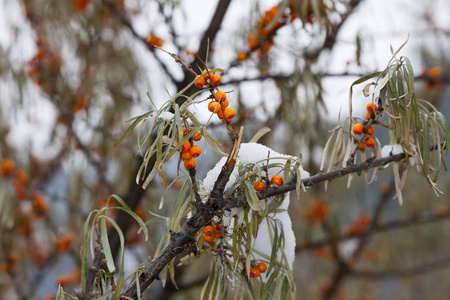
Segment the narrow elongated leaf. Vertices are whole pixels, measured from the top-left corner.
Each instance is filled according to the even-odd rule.
[[[115,273],[116,270],[114,262],[114,258],[113,258],[109,242],[108,235],[108,231],[106,226],[106,222],[105,218],[100,217],[100,230],[101,234],[100,238],[102,245],[107,265],[109,272],[114,273]]]
[[[263,136],[267,133],[271,131],[271,129],[267,127],[263,127],[265,128],[260,129],[249,142],[250,143],[255,143]]]
[[[151,112],[148,112],[136,117],[129,120],[126,122],[133,120],[135,121],[126,129],[126,130],[114,145],[115,146],[119,145],[132,131],[139,123],[147,118],[151,115],[153,111],[149,111]]]

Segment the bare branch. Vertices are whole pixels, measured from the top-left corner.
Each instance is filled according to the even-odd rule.
[[[356,270],[349,274],[350,276],[359,278],[363,279],[376,280],[383,280],[388,279],[393,277],[406,276],[410,276],[419,275],[427,272],[436,271],[446,268],[450,268],[450,257],[444,257],[436,260],[419,264],[414,266],[401,269],[397,269],[380,271],[371,271],[373,272],[366,271],[362,271]]]

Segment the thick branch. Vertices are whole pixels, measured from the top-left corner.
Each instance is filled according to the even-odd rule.
[[[230,157],[234,156],[234,158],[228,160],[223,167],[219,175],[209,199],[206,203],[200,202],[191,202],[197,209],[196,213],[182,225],[181,231],[177,233],[170,231],[171,237],[169,242],[156,258],[149,263],[139,278],[139,286],[142,294],[158,276],[162,270],[176,255],[184,253],[193,253],[198,254],[197,243],[194,237],[201,228],[211,222],[212,218],[220,213],[224,208],[224,204],[223,195],[225,186],[229,179],[235,165],[227,162],[235,160],[240,147],[241,136],[243,129],[242,127],[235,139],[231,152]],[[138,299],[138,293],[136,283],[133,283],[122,295],[132,299]]]
[[[353,165],[325,173],[320,173],[301,180],[306,187],[310,187],[321,182],[328,181],[354,173],[359,173],[366,170],[387,165],[392,162],[400,162],[407,156],[403,153],[392,155],[378,159],[369,159],[362,163],[357,165]],[[278,187],[270,187],[260,192],[256,192],[260,200],[287,193],[296,189],[296,177],[288,183]],[[240,195],[234,198],[227,198],[226,209],[230,209],[234,207],[240,207],[246,203],[246,199],[244,195]]]

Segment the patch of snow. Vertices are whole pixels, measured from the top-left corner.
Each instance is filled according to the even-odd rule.
[[[162,112],[159,116],[159,118],[169,121],[171,121],[174,116],[174,114],[166,111]]]
[[[261,167],[267,163],[267,158],[270,157],[269,164],[276,164],[285,165],[287,159],[295,157],[279,153],[263,145],[256,143],[242,143],[240,149],[238,156],[238,163],[245,164],[252,163]],[[295,247],[296,243],[291,220],[287,212],[289,204],[289,193],[287,193],[283,201],[279,207],[280,212],[271,214],[271,219],[278,220],[279,233],[282,226],[284,234],[284,243],[283,247],[287,260],[288,267],[292,269],[295,256]],[[260,223],[257,237],[253,241],[253,248],[263,254],[270,257],[272,250],[272,242],[269,234],[268,219],[266,218]],[[201,193],[208,194],[212,190],[222,168],[225,163],[227,158],[223,157],[207,174],[201,185]],[[239,209],[235,208],[225,214],[223,219],[224,225],[232,227],[233,216],[238,215]],[[226,189],[230,188],[234,185],[238,178],[238,166],[233,171],[227,184]],[[276,166],[269,169],[269,177],[272,177],[281,171],[281,167]],[[262,255],[258,254],[254,251],[251,258],[258,261],[268,261]],[[311,175],[300,166],[300,175],[303,180]],[[282,263],[282,253],[277,253],[277,260]],[[265,276],[261,276],[263,282],[266,282],[270,274],[266,274]],[[262,208],[266,207],[266,201],[261,201]],[[251,219],[251,214],[249,214],[249,222]],[[273,199],[267,199],[268,203]],[[272,233],[273,231],[272,225],[270,225]]]
[[[403,149],[402,149],[401,145],[397,144],[393,145],[385,145],[382,149],[382,157],[384,158],[389,156],[398,154],[403,153]]]

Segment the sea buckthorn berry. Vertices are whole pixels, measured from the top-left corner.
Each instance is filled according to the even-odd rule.
[[[281,186],[283,183],[283,178],[281,176],[277,175],[276,174],[273,178],[272,176],[271,183],[279,186]]]
[[[183,151],[181,155],[184,160],[188,160],[192,158],[193,157],[191,153],[189,152],[191,151]]]
[[[213,229],[211,225],[208,225],[204,227],[203,231],[205,235],[213,236],[212,235],[213,233]]]
[[[222,118],[221,120],[223,124],[228,124],[226,123],[231,124],[233,120],[234,119],[228,119]]]
[[[204,77],[205,82],[210,78],[210,74],[212,77],[213,73],[212,74],[211,69],[207,69],[209,70],[204,70],[202,73],[203,79]]]
[[[224,109],[228,107],[229,105],[229,100],[227,99],[223,100],[220,102],[222,108]]]
[[[238,61],[242,61],[247,59],[248,57],[248,56],[247,52],[242,51],[238,53],[237,58]]]
[[[370,147],[374,147],[376,144],[375,139],[372,137],[367,137],[365,140],[365,142],[366,146]]]
[[[440,67],[436,66],[437,67],[434,67],[430,69],[429,70],[429,76],[432,77],[436,77],[440,76],[442,72]]]
[[[265,185],[266,184],[262,181],[258,181],[260,182],[256,182],[254,185],[254,187],[256,191],[260,191],[263,190],[263,189]]]
[[[216,86],[220,84],[221,82],[221,76],[218,74],[212,74],[211,76],[211,80],[214,85]]]
[[[262,262],[257,265],[257,266],[260,272],[263,273],[267,270],[267,265],[263,262]]]
[[[202,134],[200,130],[199,130],[193,135],[192,139],[195,141],[197,141],[201,140],[202,136]]]
[[[212,235],[208,235],[204,234],[203,236],[203,240],[206,242],[211,243],[213,242],[214,238]]]
[[[196,87],[200,88],[204,86],[205,82],[205,81],[204,77],[199,76],[195,77],[197,78],[195,82]]]
[[[371,118],[371,112],[367,112],[365,117],[366,117],[367,120],[370,120]]]
[[[363,125],[358,123],[359,124],[355,124],[353,127],[353,132],[358,135],[359,135],[363,132],[364,128],[364,126]]]
[[[226,95],[225,92],[221,91],[217,91],[215,94],[215,98],[217,102],[218,101],[225,100],[226,99]]]
[[[183,128],[183,136],[185,136],[188,132],[189,131],[185,128]]]
[[[189,151],[192,156],[194,157],[198,157],[201,153],[201,148],[198,146],[192,146]]]
[[[236,113],[234,109],[230,107],[229,107],[224,110],[224,116],[227,120],[232,119],[235,115]]]
[[[217,110],[221,109],[221,107],[219,103],[220,102],[214,101],[213,101],[208,104],[208,110],[212,112],[216,112]]]
[[[375,133],[375,129],[372,124],[367,131],[366,133],[369,135],[373,135]]]
[[[220,225],[216,225],[216,228],[214,237],[216,238],[220,238],[221,232],[221,227]]]
[[[191,142],[189,141],[185,141],[187,142],[183,143],[182,148],[182,152],[187,152],[189,151],[191,147]]]
[[[220,119],[224,118],[224,110],[221,108],[216,111],[216,112],[218,116]]]
[[[368,103],[370,104],[367,104],[366,108],[368,112],[369,111],[370,112],[378,110],[377,109],[377,108],[376,104],[372,103]]]
[[[361,151],[365,151],[366,146],[364,142],[360,142],[358,146],[358,149]]]
[[[15,168],[15,166],[14,162],[8,159],[3,159],[0,164],[0,175],[4,177],[11,175]]]
[[[257,38],[255,34],[253,34],[248,37],[249,48],[254,49],[258,47],[258,42]]]
[[[196,164],[196,162],[194,158],[190,158],[192,159],[185,160],[184,163],[185,168],[190,170],[191,169],[195,168]]]
[[[250,271],[250,277],[254,278],[260,276],[260,270],[257,268],[251,268]]]

